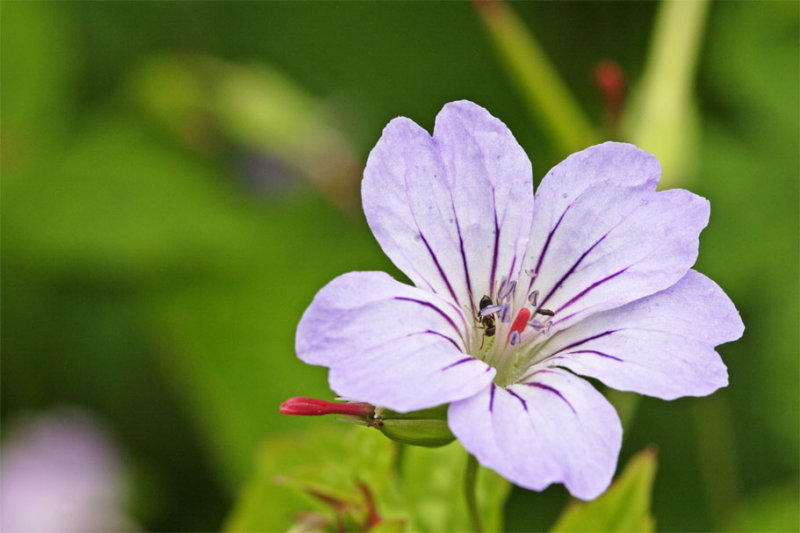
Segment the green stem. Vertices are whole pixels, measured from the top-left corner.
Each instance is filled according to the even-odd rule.
[[[481,533],[483,530],[480,513],[478,508],[476,490],[477,482],[478,463],[476,459],[472,454],[468,454],[465,475],[464,485],[466,502],[473,530],[477,533]]]
[[[597,142],[597,134],[589,120],[588,120],[531,32],[505,3],[496,1],[486,2],[476,0],[474,4],[486,26],[495,47],[512,79],[521,91],[524,102],[548,131],[562,151],[566,154],[577,151]]]
[[[664,170],[661,187],[667,188],[679,185],[690,177],[697,117],[693,97],[693,86],[709,5],[708,0],[665,0],[660,4],[650,46],[646,67],[626,114],[625,132],[628,140],[653,153],[660,161]]]

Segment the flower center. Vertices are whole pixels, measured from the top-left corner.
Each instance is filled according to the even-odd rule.
[[[475,325],[474,332],[468,346],[470,355],[483,361],[495,368],[498,372],[494,380],[497,385],[504,386],[516,382],[534,361],[545,339],[549,336],[553,323],[554,312],[540,307],[539,300],[539,292],[533,288],[534,275],[530,273],[531,279],[529,290],[524,298],[517,291],[517,281],[502,281],[495,292],[495,299],[488,295],[481,297],[477,314],[474,318]]]

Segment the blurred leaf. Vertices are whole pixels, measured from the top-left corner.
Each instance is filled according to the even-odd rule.
[[[724,531],[757,532],[795,532],[800,531],[800,496],[796,480],[785,484],[766,487],[733,508],[725,525]]]
[[[114,117],[94,120],[76,139],[68,155],[50,154],[49,166],[29,175],[7,193],[4,217],[10,239],[36,262],[51,268],[98,269],[112,276],[132,276],[137,279],[164,277],[165,273],[199,269],[203,266],[226,264],[247,253],[247,245],[257,237],[255,221],[242,206],[238,191],[226,175],[187,154],[158,142],[135,120]]]
[[[562,533],[591,531],[596,532],[650,532],[654,530],[654,522],[650,512],[650,505],[652,486],[656,470],[656,454],[652,449],[646,449],[632,458],[623,472],[606,492],[595,500],[588,502],[574,502],[567,507],[551,531]]]
[[[383,519],[379,496],[390,482],[395,455],[395,445],[378,432],[367,428],[350,428],[318,426],[312,431],[297,435],[277,437],[264,443],[259,450],[255,476],[242,491],[238,502],[224,529],[230,531],[284,531],[306,516],[306,520],[318,518],[316,530],[326,523],[334,529],[339,520],[347,518],[356,520],[355,526],[361,529],[372,510]],[[377,531],[403,531],[395,517]],[[374,499],[374,509],[370,508],[370,498]]]
[[[411,514],[411,529],[429,532],[454,531],[467,531],[472,528],[466,506],[464,491],[464,474],[468,455],[459,442],[438,448],[406,447],[403,454],[402,471],[403,475],[401,491]],[[480,467],[477,479],[477,500],[485,531],[502,531],[502,508],[510,490],[510,483],[492,470]]]
[[[338,207],[352,214],[360,211],[359,201],[361,162],[354,156],[350,141],[340,129],[332,125],[322,103],[308,94],[292,80],[267,65],[239,65],[210,57],[194,56],[164,56],[150,59],[139,66],[131,77],[128,89],[141,106],[197,151],[217,153],[226,140],[271,155],[310,181]]]
[[[50,141],[64,133],[73,91],[75,52],[72,29],[61,6],[54,3],[36,2],[4,2],[0,22],[0,48],[3,52],[0,72],[3,82],[1,93],[4,159],[9,156],[8,149],[25,149],[19,143],[34,143],[39,145],[46,141]]]

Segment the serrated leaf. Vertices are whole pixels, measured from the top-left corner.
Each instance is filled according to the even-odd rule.
[[[313,430],[302,434],[274,438],[264,443],[258,453],[255,477],[244,488],[225,527],[226,531],[251,531],[324,530],[326,526],[341,524],[348,525],[347,529],[367,529],[372,502],[380,524],[384,521],[377,497],[389,483],[395,456],[395,445],[378,432],[364,428],[346,428],[320,425]],[[396,516],[386,520],[385,531],[402,531],[403,521]]]
[[[652,487],[657,465],[656,454],[653,450],[648,448],[640,452],[631,459],[623,472],[605,493],[595,500],[588,502],[574,502],[566,508],[552,529],[553,533],[588,532],[652,532],[654,528],[654,520],[650,513]]]

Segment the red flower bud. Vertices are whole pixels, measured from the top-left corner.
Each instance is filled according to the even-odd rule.
[[[301,397],[293,397],[282,403],[279,410],[282,414],[302,416],[318,416],[330,414],[337,414],[350,416],[371,418],[374,413],[374,406],[366,403],[354,402],[340,403],[342,402],[331,402],[317,399]]]

